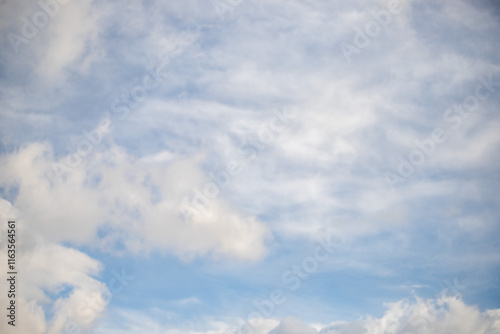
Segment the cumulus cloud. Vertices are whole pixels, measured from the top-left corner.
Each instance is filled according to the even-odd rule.
[[[276,319],[263,319],[254,327],[247,326],[235,327],[226,322],[208,320],[204,321],[203,330],[198,323],[195,329],[188,326],[173,328],[143,314],[131,311],[124,311],[120,313],[123,321],[131,325],[126,328],[132,328],[130,332],[113,327],[109,324],[103,325],[107,332],[115,334],[140,332],[138,323],[144,324],[149,328],[174,334],[267,334],[403,334],[446,334],[450,333],[469,334],[495,334],[500,333],[500,310],[496,309],[480,311],[477,306],[467,304],[459,297],[441,296],[434,299],[422,299],[416,296],[413,300],[406,299],[386,304],[386,312],[380,317],[366,316],[357,320],[347,321],[336,321],[328,325],[314,324],[306,324],[300,318],[288,317],[280,320]]]
[[[211,182],[199,168],[199,158],[181,158],[174,161],[155,161],[146,157],[141,160],[130,156],[122,148],[114,147],[105,152],[100,152],[86,162],[83,167],[63,171],[65,178],[60,181],[53,167],[56,162],[51,145],[39,143],[27,145],[13,154],[2,157],[0,164],[3,171],[0,182],[9,191],[13,191],[12,205],[18,210],[18,216],[39,235],[55,242],[70,241],[82,245],[98,242],[105,251],[116,251],[117,243],[123,243],[129,252],[146,253],[153,249],[173,252],[186,259],[209,254],[218,259],[228,258],[244,260],[258,260],[266,254],[265,240],[271,236],[268,228],[252,216],[247,216],[220,198],[209,199],[205,197],[194,204],[197,188],[203,191],[205,184]],[[183,211],[183,205],[193,206],[202,205],[193,215],[188,209]],[[65,156],[59,161],[64,162]]]
[[[388,333],[392,334],[403,333],[413,334],[426,333],[432,334],[445,333],[465,333],[489,334],[500,333],[500,309],[480,311],[477,306],[467,304],[459,297],[443,297],[426,300],[417,297],[415,301],[404,300],[388,304],[388,309],[383,316],[379,318],[369,317],[365,320],[337,324],[325,327],[318,333],[334,334]]]
[[[97,278],[103,267],[100,262],[77,250],[49,242],[44,241],[43,237],[33,233],[29,224],[25,224],[25,219],[19,218],[19,212],[6,201],[0,198],[0,218],[4,221],[15,218],[17,224],[16,231],[17,259],[16,306],[17,319],[16,327],[23,333],[56,334],[66,330],[87,329],[92,327],[105,310],[108,303],[109,292],[106,285]],[[12,329],[5,320],[0,323],[0,330],[7,332]],[[0,255],[1,263],[7,263],[7,253],[3,251]],[[4,291],[8,291],[6,281],[2,280],[1,286]],[[6,235],[6,223],[0,229],[2,235]],[[1,239],[0,244],[1,249],[6,249],[5,240]]]

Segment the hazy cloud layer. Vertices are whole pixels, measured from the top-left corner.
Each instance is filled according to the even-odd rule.
[[[200,306],[208,313],[195,325],[173,330],[149,316],[125,329],[119,321],[106,321],[102,328],[105,333],[136,333],[142,328],[169,333],[225,333],[245,308],[238,303],[253,303],[247,295],[275,285],[284,267],[290,267],[319,236],[343,241],[341,248],[314,273],[321,277],[311,284],[319,290],[298,291],[286,304],[302,313],[287,318],[288,309],[266,321],[261,333],[419,333],[424,322],[428,333],[495,333],[498,329],[498,308],[498,295],[498,202],[500,67],[498,59],[499,6],[495,1],[405,0],[393,5],[385,1],[232,1],[222,14],[219,1],[148,2],[87,1],[50,2],[49,15],[39,2],[3,2],[0,6],[1,47],[0,52],[0,201],[2,220],[14,216],[34,242],[26,244],[22,309],[27,314],[24,324],[28,333],[59,333],[70,320],[89,329],[103,313],[124,309],[123,314],[142,314],[128,305],[99,308],[92,317],[77,310],[80,305],[103,297],[110,284],[99,278],[108,256],[150,259],[159,253],[158,268],[171,256],[189,267],[218,278],[214,291],[231,301],[175,294],[175,285],[166,285],[159,295],[169,300],[187,301],[179,317],[191,321]],[[385,314],[368,318],[366,309],[358,321],[342,321],[332,312],[350,301],[352,295],[322,297],[330,282],[345,273],[390,285],[434,285],[429,297],[443,278],[465,277],[471,293],[462,299],[427,298],[390,304]],[[382,305],[380,293],[360,292],[359,301]],[[379,287],[363,282],[353,288]],[[398,300],[403,297],[392,295],[384,300]],[[157,294],[144,297],[149,304]],[[174,311],[157,307],[168,315]],[[227,314],[223,321],[214,315]]]

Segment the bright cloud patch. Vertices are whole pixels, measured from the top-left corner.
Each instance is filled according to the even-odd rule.
[[[208,181],[197,165],[199,159],[187,158],[176,161],[156,161],[135,159],[127,155],[124,150],[116,148],[100,153],[83,168],[72,170],[62,181],[53,170],[55,161],[50,147],[46,144],[31,144],[2,159],[2,186],[8,189],[14,189],[17,194],[13,199],[13,206],[19,211],[19,217],[40,235],[57,242],[66,240],[82,244],[98,242],[104,250],[117,251],[117,243],[123,243],[128,252],[148,252],[153,249],[168,250],[186,258],[210,253],[217,258],[234,258],[244,260],[257,260],[266,253],[265,241],[269,236],[269,230],[254,218],[245,216],[220,199],[206,200],[198,211],[190,216],[183,211],[182,200]]]
[[[23,226],[18,229],[18,249],[22,249],[22,255],[18,257],[17,270],[22,274],[18,276],[17,287],[17,313],[23,315],[23,321],[17,320],[17,327],[23,333],[46,333],[55,334],[67,330],[88,329],[93,327],[109,302],[110,293],[105,284],[96,279],[102,269],[101,263],[74,249],[43,241],[43,238],[34,235],[28,226]],[[5,200],[0,200],[0,218],[6,220],[12,217],[19,217],[19,213]],[[3,320],[0,324],[1,332],[7,332],[11,327]],[[3,263],[7,263],[7,254],[1,253],[0,259]],[[3,279],[1,287],[7,290],[7,283]],[[7,229],[2,225],[1,232],[5,234]],[[5,242],[2,240],[0,246],[7,248]]]
[[[124,321],[128,319],[139,319],[149,327],[166,333],[187,334],[336,334],[437,334],[448,333],[471,334],[493,334],[500,333],[500,309],[481,311],[475,306],[466,304],[461,298],[444,296],[434,299],[422,299],[416,296],[414,300],[404,300],[386,305],[386,312],[379,318],[370,316],[366,316],[361,319],[347,322],[342,320],[329,325],[313,324],[307,324],[297,318],[289,317],[279,321],[275,319],[263,319],[254,326],[247,325],[239,327],[232,326],[226,323],[210,321],[206,324],[211,330],[198,330],[186,328],[173,328],[163,325],[143,315],[131,313],[124,313]],[[112,334],[137,333],[134,331],[129,332],[125,330],[114,329],[104,326]]]

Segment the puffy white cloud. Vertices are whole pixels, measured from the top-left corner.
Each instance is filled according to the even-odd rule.
[[[158,321],[137,311],[122,311],[114,318],[121,319],[119,328],[111,321],[101,325],[99,329],[111,334],[140,333],[142,323],[146,328],[171,334],[403,334],[450,334],[454,333],[465,334],[500,334],[500,309],[480,311],[477,306],[467,304],[459,297],[442,296],[435,299],[422,299],[416,296],[414,300],[403,300],[393,303],[386,303],[387,310],[380,318],[369,316],[356,320],[348,321],[336,321],[328,325],[315,324],[310,326],[300,319],[289,317],[281,320],[273,319],[261,319],[258,326],[251,327],[247,324],[243,326],[233,326],[226,322],[204,319],[204,325],[197,323],[195,330],[192,324],[174,328],[170,325],[163,325]]]
[[[415,301],[404,300],[388,304],[388,309],[383,316],[379,318],[369,317],[365,320],[334,324],[321,330],[321,334],[360,334],[364,333],[377,334],[387,333],[392,334],[404,333],[413,334],[445,334],[449,333],[472,334],[493,334],[500,333],[500,310],[487,310],[482,312],[475,306],[467,305],[461,298],[444,296],[436,299],[423,300],[417,297]]]
[[[147,157],[140,159],[131,157],[122,149],[115,147],[87,158],[79,168],[71,169],[61,181],[53,169],[55,162],[52,149],[49,144],[36,143],[24,146],[19,151],[1,158],[0,167],[4,172],[0,178],[0,185],[17,193],[12,200],[13,206],[18,210],[19,216],[34,231],[52,241],[70,241],[79,244],[89,244],[96,242],[103,250],[114,251],[118,242],[124,243],[128,252],[147,252],[153,249],[172,252],[186,259],[209,254],[218,259],[229,258],[243,260],[258,260],[266,254],[265,240],[271,236],[266,226],[253,217],[245,215],[220,198],[211,199],[203,195],[203,199],[195,199],[195,188],[205,193],[205,185],[211,183],[198,166],[199,158],[181,158],[174,161],[156,161]],[[105,234],[98,238],[98,231]],[[64,163],[66,156],[59,160]],[[165,157],[161,153],[155,157]]]
[[[17,273],[16,290],[16,326],[21,334],[58,334],[66,331],[71,332],[72,328],[86,329],[91,328],[104,311],[109,301],[110,293],[105,285],[96,278],[102,269],[101,264],[80,251],[45,241],[39,236],[32,232],[29,225],[7,201],[0,199],[0,220],[16,219],[16,245],[17,253],[16,269]],[[11,326],[3,320],[0,324],[0,331],[5,332],[11,331]],[[7,263],[7,252],[0,252],[0,259],[1,263]],[[2,280],[1,291],[8,291],[6,281]],[[6,224],[2,224],[0,231],[2,235],[6,235]],[[0,249],[6,249],[5,241],[3,237],[0,241]],[[2,301],[6,301],[6,295],[2,295]]]

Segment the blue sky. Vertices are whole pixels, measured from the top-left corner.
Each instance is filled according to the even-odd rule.
[[[20,274],[19,333],[201,334],[390,333],[500,333],[499,175],[500,119],[499,7],[495,1],[438,0],[258,1],[66,1],[0,3],[1,48],[0,53],[0,214],[3,220],[14,218],[19,222]],[[12,329],[2,321],[2,332]]]

